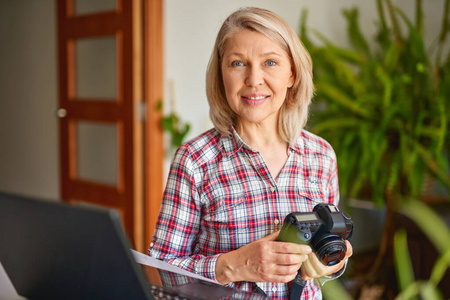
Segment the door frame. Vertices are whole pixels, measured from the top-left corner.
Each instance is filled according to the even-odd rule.
[[[144,89],[146,108],[145,137],[145,244],[145,248],[149,247],[155,227],[159,211],[163,193],[163,170],[165,154],[164,147],[163,132],[161,126],[162,113],[158,106],[164,99],[163,84],[164,80],[163,53],[163,35],[164,31],[163,24],[163,0],[144,0]]]

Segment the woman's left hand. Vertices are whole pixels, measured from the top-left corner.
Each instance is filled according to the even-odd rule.
[[[317,257],[315,253],[310,253],[308,259],[302,264],[301,271],[301,276],[303,280],[309,280],[320,277],[332,275],[340,270],[344,267],[346,261],[353,253],[352,247],[349,241],[345,241],[347,249],[345,256],[343,260],[337,264],[332,266],[327,266],[322,263]]]

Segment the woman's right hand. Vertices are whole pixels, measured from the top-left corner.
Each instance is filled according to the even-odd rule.
[[[231,282],[243,281],[254,282],[275,282],[286,283],[292,281],[295,277],[303,262],[308,259],[308,255],[312,252],[310,246],[276,241],[279,231],[274,233],[246,245],[236,250],[220,255],[217,260],[215,270],[216,276],[216,280],[222,284],[227,284]]]

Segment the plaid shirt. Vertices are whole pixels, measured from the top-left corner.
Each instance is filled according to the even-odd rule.
[[[297,211],[310,212],[317,203],[332,203],[337,206],[339,197],[336,156],[330,145],[320,137],[304,131],[294,144],[289,145],[288,160],[276,179],[272,177],[261,155],[247,146],[232,127],[231,136],[222,136],[214,129],[183,145],[178,149],[172,163],[154,236],[148,252],[150,256],[215,280],[215,264],[219,255],[239,248],[244,245],[264,237],[281,228],[283,220],[287,214]],[[289,284],[267,282],[257,284],[268,296],[277,299],[289,299]],[[323,299],[317,281],[309,281],[303,291],[302,299]],[[229,285],[247,291],[254,291],[254,284],[249,282],[234,282]]]

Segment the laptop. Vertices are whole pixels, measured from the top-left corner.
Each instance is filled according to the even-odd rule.
[[[131,299],[135,300],[166,299],[268,299],[265,295],[244,292],[181,275],[137,264],[130,250],[130,245],[122,227],[119,211],[113,209],[89,205],[75,205],[8,194],[0,192],[0,262],[18,294],[28,299]]]

